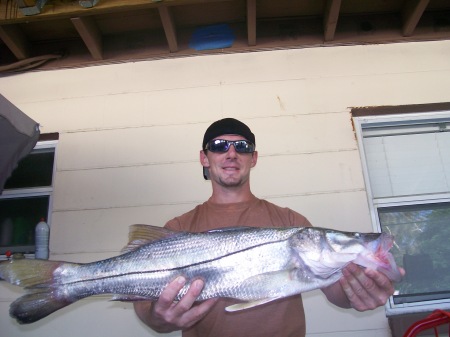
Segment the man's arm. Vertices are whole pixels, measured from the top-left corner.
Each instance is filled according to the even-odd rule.
[[[343,308],[353,308],[360,311],[372,310],[385,304],[390,296],[394,293],[394,287],[392,281],[383,274],[374,270],[368,269],[364,269],[352,263],[343,269],[343,277],[337,282],[328,287],[322,289],[328,300],[332,303]],[[404,270],[400,268],[400,272],[404,275]]]
[[[186,282],[185,278],[180,276],[168,285],[164,290],[159,298],[157,302],[145,301],[139,301],[134,303],[134,308],[136,313],[140,320],[155,331],[163,333],[179,330],[191,327],[205,316],[211,309],[216,302],[216,299],[211,299],[197,304],[195,301],[201,292],[204,285],[203,281],[199,280],[194,281],[187,292],[179,302],[175,302],[175,298]]]

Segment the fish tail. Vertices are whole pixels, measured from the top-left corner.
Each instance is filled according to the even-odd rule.
[[[68,271],[72,268],[77,266],[77,264],[55,261],[32,259],[13,259],[9,261],[0,262],[0,278],[12,284],[27,288],[29,292],[24,295],[12,303],[10,307],[10,313],[11,317],[16,318],[19,323],[24,324],[32,323],[45,317],[57,310],[62,308],[76,301],[77,299],[66,298],[68,296],[61,296],[60,287],[64,287],[60,272],[56,269]]]
[[[12,260],[0,262],[0,279],[3,279],[9,283],[23,287],[35,287],[43,284],[50,285],[58,282],[54,275],[54,271],[60,267],[65,266],[76,265],[64,262],[33,259],[12,259]]]
[[[70,300],[66,298],[60,298],[56,296],[52,288],[48,288],[44,290],[35,290],[21,297],[12,303],[10,307],[10,316],[16,319],[19,324],[27,324],[35,322],[70,304],[76,301],[77,299]]]

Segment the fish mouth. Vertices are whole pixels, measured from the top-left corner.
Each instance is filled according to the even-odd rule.
[[[394,241],[394,237],[391,235],[383,232],[381,233],[372,233],[364,234],[364,238],[363,238],[365,246],[370,249],[373,251],[389,251],[393,246]]]
[[[366,256],[361,256],[359,262],[362,265],[369,268],[375,269],[385,275],[391,280],[395,282],[400,282],[403,276],[402,276],[398,268],[393,255],[388,251],[394,246],[394,238],[392,235],[382,232],[384,233],[371,233],[367,236],[374,236],[370,234],[373,234],[377,236],[376,240],[366,241],[366,247],[374,253]]]

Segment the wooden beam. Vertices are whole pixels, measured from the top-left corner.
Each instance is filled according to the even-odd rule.
[[[30,7],[38,5],[36,0],[15,0],[16,4],[17,2],[18,7]]]
[[[76,29],[83,40],[91,55],[95,60],[103,60],[102,37],[101,33],[92,17],[77,17],[75,18],[71,18],[71,20]]]
[[[176,32],[176,28],[174,22],[172,13],[170,8],[164,5],[158,7],[158,9],[162,23],[165,33],[169,48],[169,51],[173,53],[178,51],[177,39]]]
[[[410,0],[405,3],[402,12],[403,23],[402,32],[403,36],[411,36],[413,33],[419,21],[430,1],[431,0]]]
[[[4,25],[0,27],[0,38],[14,55],[18,60],[22,60],[28,58],[30,55],[29,51],[30,47],[29,43],[20,28],[16,25]]]
[[[134,10],[154,8],[161,6],[161,1],[155,0],[115,0],[99,1],[94,7],[87,9],[78,5],[74,5],[72,1],[62,0],[52,0],[46,4],[38,15],[30,16],[26,16],[19,11],[12,15],[7,1],[0,1],[0,25],[7,23],[7,24],[23,22],[40,21],[42,20],[78,17]],[[185,5],[232,1],[236,0],[163,0],[164,5],[169,6]]]
[[[335,33],[340,11],[341,4],[341,0],[327,0],[325,8],[323,24],[324,30],[324,41],[330,41],[334,40]]]
[[[256,0],[247,0],[247,23],[248,45],[250,46],[255,46],[256,44]]]

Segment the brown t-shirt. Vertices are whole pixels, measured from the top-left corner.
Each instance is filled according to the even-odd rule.
[[[301,296],[296,295],[249,309],[230,313],[225,311],[225,307],[236,302],[229,299],[220,299],[207,316],[191,328],[183,331],[183,337],[284,337],[292,336],[299,337],[305,336],[305,316]],[[209,200],[190,211],[169,221],[165,227],[175,230],[199,232],[217,228],[243,226],[264,227],[300,227],[311,226],[310,222],[302,215],[287,208],[283,208],[264,200],[253,197],[251,201],[241,203],[223,204],[214,204]]]

